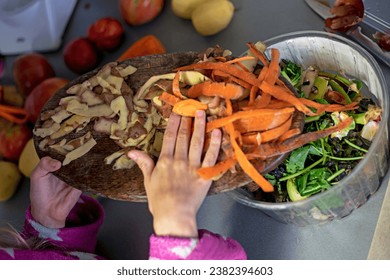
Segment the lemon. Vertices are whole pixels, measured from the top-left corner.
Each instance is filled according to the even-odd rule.
[[[0,202],[6,201],[8,200],[13,196],[17,189],[19,183],[22,177],[17,165],[15,163],[11,162],[4,161],[0,161]]]
[[[39,158],[36,152],[33,139],[31,138],[26,144],[19,158],[18,166],[21,173],[25,176],[29,178],[33,169],[37,166],[39,162]]]

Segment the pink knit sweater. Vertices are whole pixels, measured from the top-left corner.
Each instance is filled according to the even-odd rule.
[[[101,205],[94,199],[83,195],[68,216],[65,228],[59,229],[52,229],[44,226],[35,221],[31,215],[30,208],[26,210],[26,218],[24,226],[23,236],[25,239],[37,237],[42,238],[49,242],[51,246],[44,249],[36,250],[31,250],[8,248],[0,248],[0,259],[7,260],[17,259],[22,260],[55,260],[102,259],[102,257],[94,254],[98,232],[104,220],[104,211]],[[229,238],[224,238],[218,235],[205,230],[199,230],[199,238],[181,238],[166,236],[158,236],[152,235],[150,238],[150,259],[167,259],[171,260],[186,259],[190,260],[209,259],[247,259],[246,254],[240,244],[234,240]]]

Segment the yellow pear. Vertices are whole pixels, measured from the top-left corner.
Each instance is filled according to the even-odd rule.
[[[11,162],[4,161],[0,161],[0,202],[6,201],[8,200],[13,196],[17,189],[19,183],[22,177],[17,165],[15,163]]]
[[[191,16],[193,11],[197,6],[203,2],[209,1],[211,0],[172,0],[171,2],[171,6],[174,13],[176,15],[182,18],[187,19],[191,19]]]
[[[233,17],[234,11],[234,5],[230,1],[224,0],[215,0],[202,3],[196,7],[191,16],[192,22],[194,27],[198,33],[204,36],[208,36],[213,35],[221,31],[227,27],[231,21]]]
[[[19,158],[18,166],[21,173],[25,176],[29,178],[33,169],[38,165],[40,159],[39,158],[36,152],[33,139],[31,138],[26,144]]]

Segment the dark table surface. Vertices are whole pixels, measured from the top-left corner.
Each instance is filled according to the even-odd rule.
[[[259,211],[242,205],[233,200],[228,193],[220,194],[207,197],[199,212],[198,219],[199,226],[238,240],[244,247],[250,259],[366,259],[370,247],[388,182],[388,175],[378,191],[361,207],[345,218],[333,221],[325,225],[301,227],[281,223],[274,220]],[[234,0],[236,12],[228,28],[216,35],[204,38],[196,32],[189,21],[178,18],[172,12],[168,0],[161,15],[152,22],[142,26],[132,27],[124,24],[126,35],[125,43],[114,53],[106,53],[100,65],[113,60],[133,42],[146,34],[156,34],[170,52],[194,50],[199,51],[218,44],[238,55],[244,51],[246,42],[254,42],[290,32],[306,30],[323,30],[324,22],[301,0]],[[105,221],[100,232],[98,250],[109,259],[146,259],[148,255],[148,240],[152,230],[152,221],[146,203],[125,202],[99,198],[105,209]],[[95,0],[97,1],[79,1],[63,37],[64,43],[76,37],[84,36],[89,25],[98,18],[105,16],[113,16],[123,21],[120,16],[117,1]],[[25,178],[14,197],[8,201],[0,203],[0,226],[10,223],[17,228],[21,228],[24,218],[24,212],[29,202],[29,180]],[[44,53],[54,67],[57,75],[71,80],[78,76],[67,69],[62,61],[62,48],[57,51]],[[369,11],[389,21],[390,2],[386,0],[365,0],[365,5]],[[13,83],[10,69],[14,56],[6,57],[6,72],[0,83]],[[390,70],[381,64],[385,76],[389,77]]]

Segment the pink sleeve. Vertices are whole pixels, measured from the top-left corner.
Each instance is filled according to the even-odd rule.
[[[230,238],[226,238],[208,231],[206,230],[199,230],[199,238],[182,238],[167,236],[160,236],[152,235],[150,238],[150,248],[149,259],[181,260],[243,260],[247,259],[246,253],[240,244],[236,241]]]
[[[30,207],[26,210],[26,217],[23,234],[25,238],[34,237],[44,238],[50,240],[51,243],[69,251],[77,251],[93,253],[95,250],[98,232],[104,220],[104,211],[101,205],[94,199],[88,196],[82,195],[77,203],[68,216],[65,228],[57,229],[48,228],[35,221],[31,214]]]

